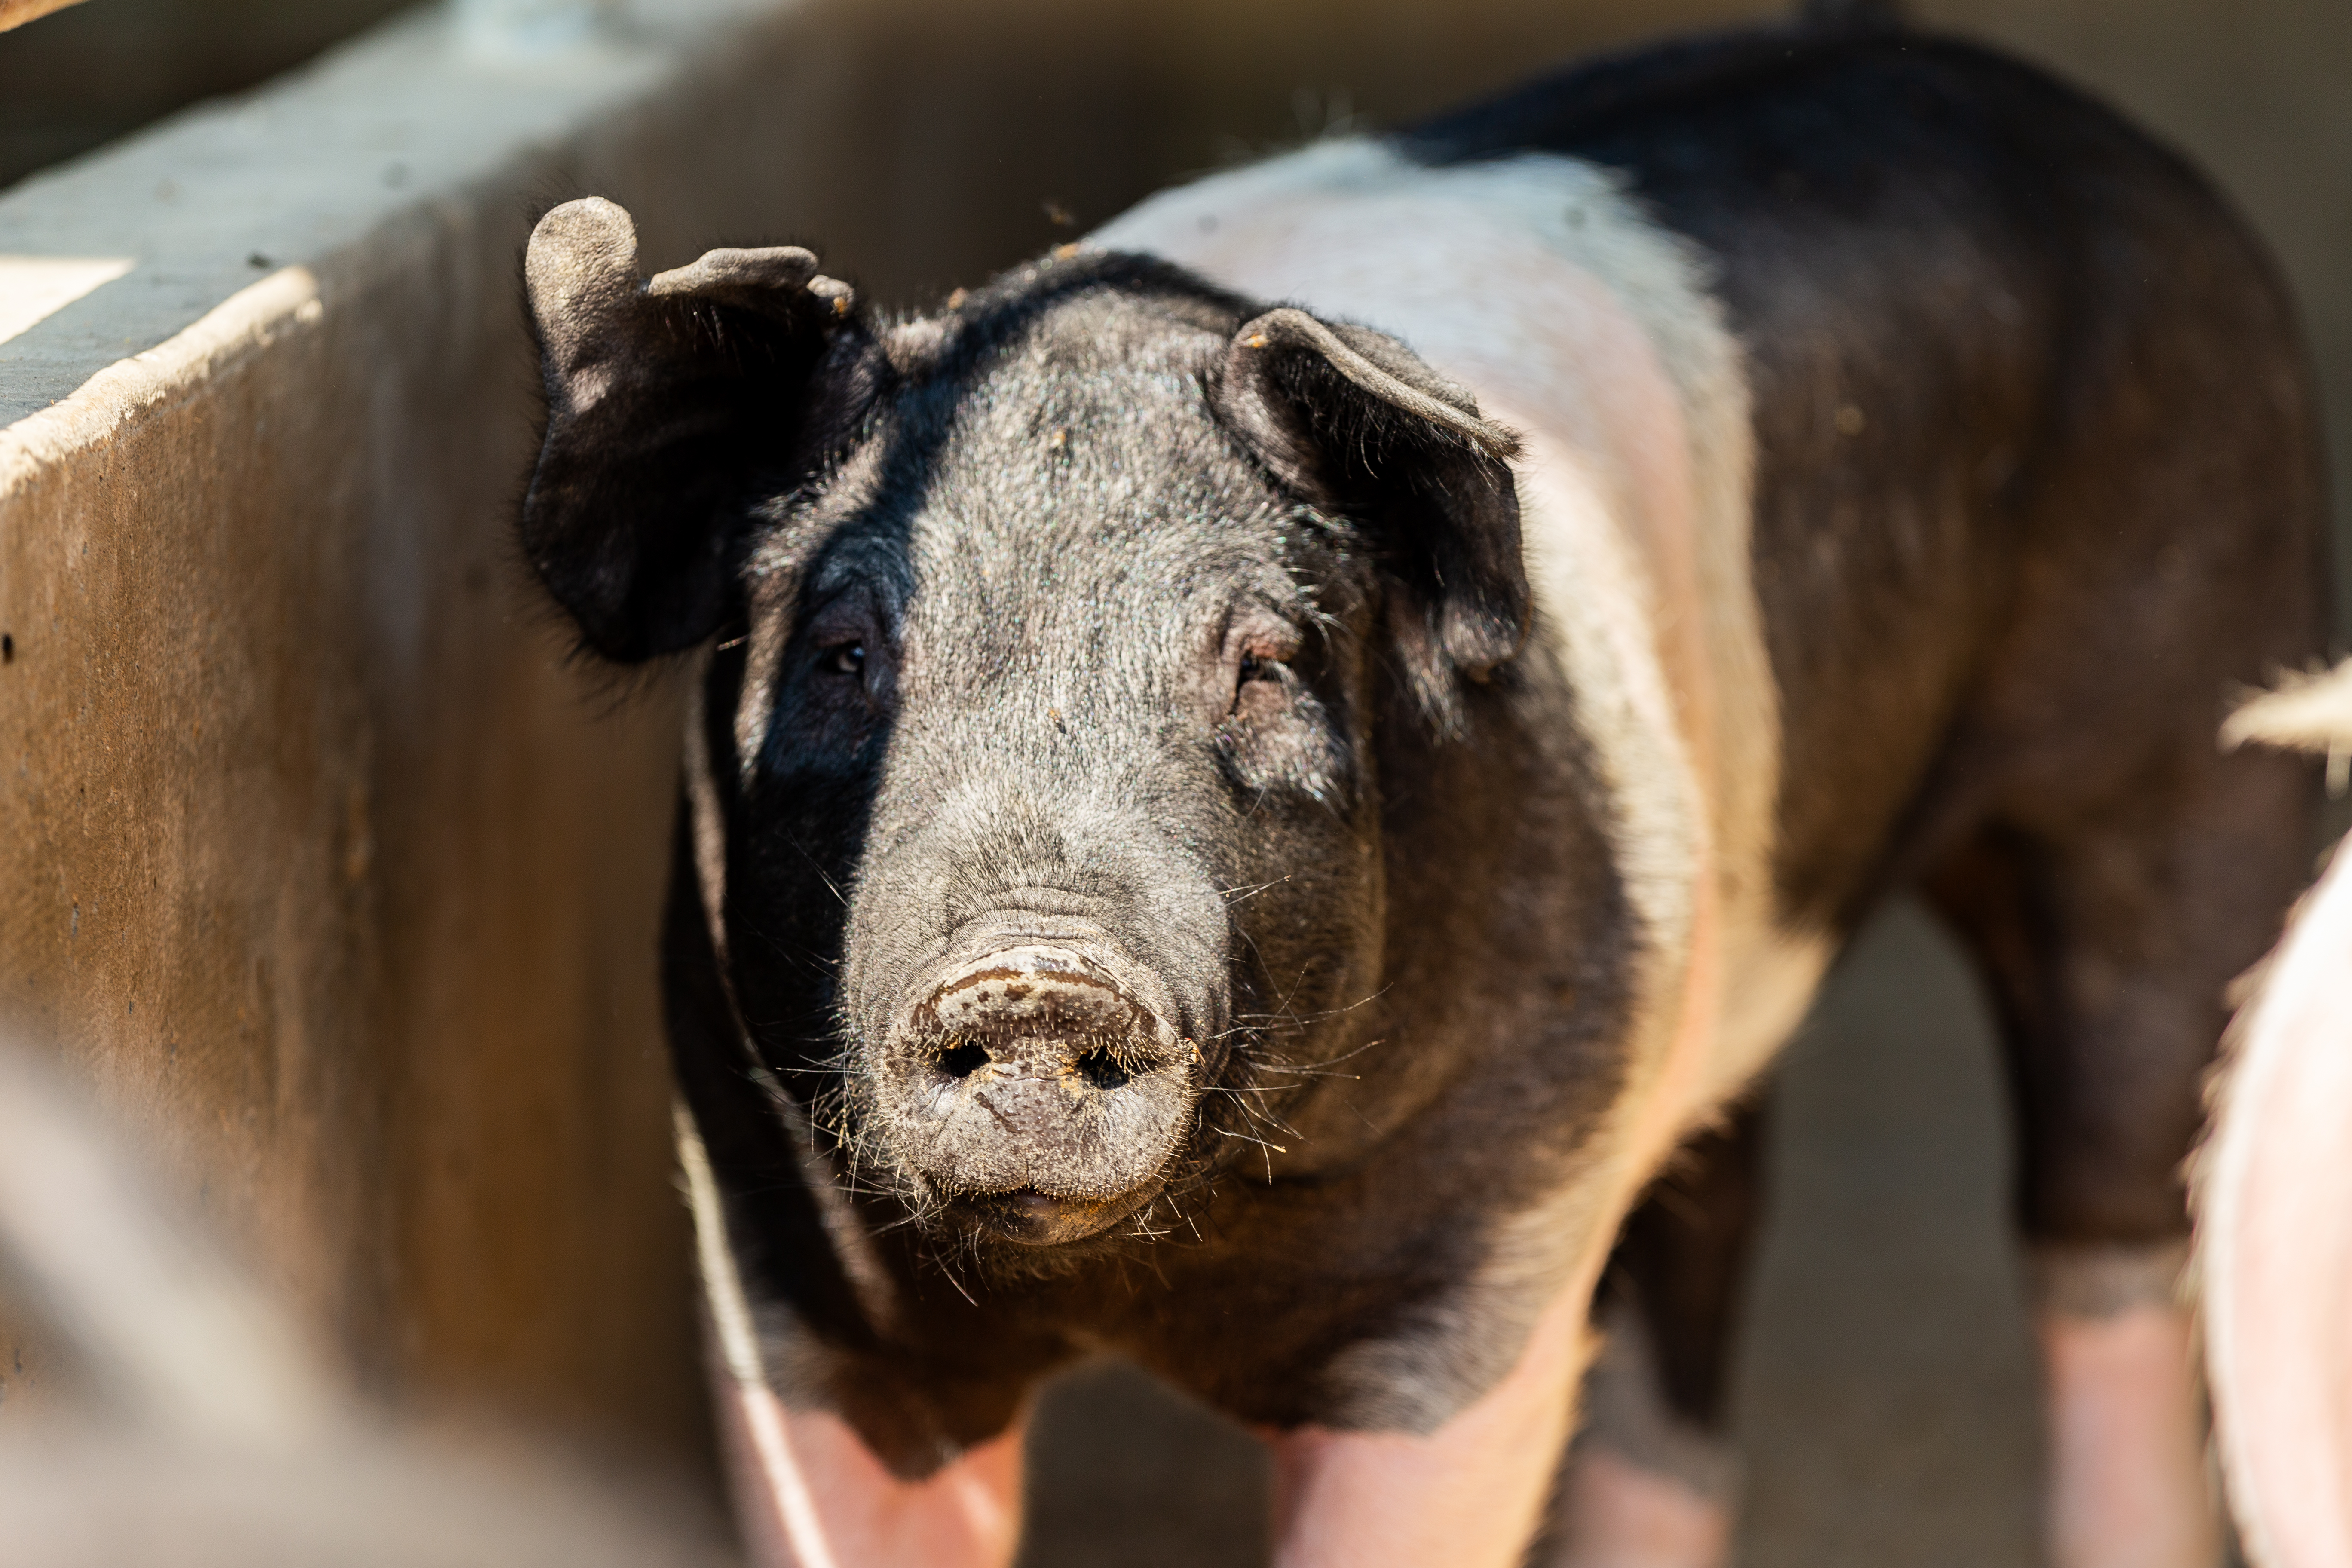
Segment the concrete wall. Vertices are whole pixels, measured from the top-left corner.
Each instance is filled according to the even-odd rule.
[[[775,7],[671,7],[668,32],[554,61],[464,56],[434,19],[403,26],[249,102],[203,112],[0,199],[0,256],[123,258],[131,269],[0,349],[0,1011],[16,1030],[53,1045],[152,1139],[157,1162],[370,1387],[408,1399],[450,1394],[689,1454],[699,1441],[681,1230],[668,1179],[666,1075],[654,1009],[652,938],[674,778],[675,705],[659,679],[625,702],[582,678],[515,578],[505,517],[531,447],[515,263],[534,205],[577,189],[610,190],[637,206],[656,264],[681,259],[704,235],[800,205],[788,165],[763,153],[807,132]],[[31,1418],[43,1404],[44,1347],[0,1340],[0,1422]]]
[[[1066,236],[1047,205],[1092,224],[1163,180],[1346,121],[1391,124],[1584,47],[1780,9],[1729,0],[1299,0],[1171,6],[1076,0],[641,0],[604,44],[552,58],[459,46],[436,15],[404,20],[254,98],[199,110],[0,195],[0,309],[9,257],[121,258],[131,269],[0,345],[0,1017],[48,1041],[152,1136],[158,1161],[371,1386],[410,1400],[457,1394],[689,1455],[697,1431],[679,1226],[669,1187],[649,941],[673,777],[673,698],[658,678],[625,702],[574,668],[514,576],[502,530],[530,440],[514,261],[535,208],[590,190],[634,208],[654,268],[720,242],[799,237],[884,300],[919,300]],[[2022,47],[2144,115],[2222,174],[2303,289],[2342,433],[2352,396],[2352,113],[2338,88],[2352,18],[2336,0],[1922,0],[1927,18]],[[1835,1274],[1837,1213],[1783,1207],[1761,1303],[1773,1329],[1750,1389],[1783,1443],[1806,1438],[1823,1313],[1842,1300],[1927,1315],[1873,1374],[2018,1387],[2013,1342],[1990,1380],[1968,1355],[2000,1274],[1999,1125],[1985,1086],[1957,1138],[1967,1177],[1927,1175],[1909,1231],[1975,1238],[1918,1275]],[[1958,1462],[1982,1497],[2014,1496],[2032,1437],[2014,1399],[1978,1425],[1931,1422],[1889,1483],[1884,1431],[1849,1423],[1814,1468],[1775,1471],[1780,1524],[1759,1559],[1827,1562],[1839,1487],[1919,1484]],[[1988,1086],[1980,1019],[1934,938],[1904,926],[1843,984],[1875,1000],[1816,1037],[1864,1054],[1912,1005],[1957,1081]],[[1811,1204],[1883,1153],[1797,1095],[1790,1190]],[[1224,1561],[1252,1518],[1245,1464],[1215,1510],[1175,1500],[1159,1533],[1178,1561]],[[0,1330],[0,1424],[38,1413],[47,1352]],[[1066,1512],[1035,1561],[1087,1560],[1089,1522]],[[1065,1442],[1055,1463],[1102,1480],[1117,1452]],[[1917,1305],[1919,1278],[1968,1280],[1942,1316]],[[1807,1149],[1853,1158],[1807,1179]],[[1900,1521],[1872,1550],[1906,1555]],[[1817,1044],[1797,1065],[1854,1060]],[[1177,1518],[1208,1530],[1192,1557]]]
[[[402,0],[110,0],[89,5],[79,0],[0,0],[0,27],[27,26],[0,46],[0,188],[43,166],[82,153],[205,97],[246,90],[400,8]]]

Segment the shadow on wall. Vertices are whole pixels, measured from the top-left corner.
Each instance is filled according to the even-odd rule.
[[[793,215],[780,215],[782,233],[818,247],[838,270],[889,303],[929,300],[1101,223],[1162,184],[1334,131],[1396,125],[1580,52],[1667,32],[1775,16],[1782,6],[1748,0],[1585,0],[1578,5],[1487,0],[1440,7],[1412,0],[1289,0],[1282,5],[1202,0],[1179,6],[1030,0],[957,6],[924,0],[824,0],[826,59],[811,61],[800,89],[823,96],[828,120],[859,127],[878,143],[846,178],[870,182],[882,199],[843,186],[823,188],[821,206],[849,220],[821,235],[800,232]]]
[[[0,189],[43,167],[87,152],[196,100],[249,89],[402,7],[404,0],[96,0],[40,19],[0,39]]]
[[[1436,107],[1524,65],[1612,40],[1772,12],[1776,7],[1735,0],[1598,0],[1550,5],[1507,0],[1441,7],[1381,0],[1353,5],[1314,0],[1254,5],[1212,0],[1175,6],[1024,0],[972,5],[911,0],[835,5],[823,0],[809,9],[837,9],[811,33],[858,42],[835,53],[844,106],[939,174],[936,184],[896,191],[893,214],[927,240],[978,217],[992,267],[1006,264],[1052,235],[1034,202],[1016,223],[1002,212],[974,213],[976,193],[999,187],[1007,148],[1053,142],[1041,160],[1081,222],[1095,223],[1170,176],[1337,126],[1361,110],[1385,120]],[[89,0],[26,26],[0,43],[0,188],[202,100],[247,89],[404,7],[402,0]],[[1034,112],[1006,120],[1007,100],[1027,99]],[[1032,83],[1034,93],[1003,93],[1006,79]],[[935,197],[945,204],[918,216],[913,205]],[[959,153],[985,166],[958,168]]]

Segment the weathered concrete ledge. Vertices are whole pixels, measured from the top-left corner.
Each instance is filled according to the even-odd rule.
[[[674,784],[674,709],[659,681],[625,704],[599,698],[534,611],[504,545],[505,516],[529,456],[530,367],[516,302],[517,257],[536,208],[589,189],[631,205],[656,265],[809,204],[780,147],[823,148],[820,26],[778,0],[663,0],[551,49],[465,27],[438,9],[409,16],[244,100],[203,108],[0,197],[0,299],[16,262],[17,331],[0,351],[0,1025],[49,1047],[152,1142],[158,1164],[371,1388],[402,1397],[458,1393],[519,1414],[690,1448],[698,1425],[682,1232],[667,1178],[667,1082],[655,1003],[653,939]],[[53,1362],[44,1346],[0,1324],[0,1424],[36,1417]]]

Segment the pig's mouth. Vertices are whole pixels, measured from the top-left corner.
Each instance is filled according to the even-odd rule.
[[[1150,1202],[1191,1131],[1208,1066],[1199,1045],[1171,1022],[1172,1005],[1150,983],[1108,953],[1034,939],[1000,947],[951,966],[906,1010],[876,1067],[882,1122],[894,1152],[950,1217],[1027,1246],[1051,1246],[1099,1234]]]
[[[1044,1247],[1081,1240],[1098,1234],[1129,1215],[1157,1194],[1157,1182],[1120,1200],[1102,1201],[1056,1196],[1028,1188],[1009,1193],[972,1196],[954,1201],[948,1207],[959,1217],[981,1225],[1005,1239],[1026,1246]]]

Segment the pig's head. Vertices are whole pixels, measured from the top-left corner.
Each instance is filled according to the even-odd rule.
[[[551,212],[532,238],[527,274],[544,357],[549,426],[520,524],[528,559],[594,653],[626,663],[710,647],[689,763],[696,876],[748,1048],[817,1114],[847,1159],[934,1222],[1039,1245],[1097,1235],[1242,1150],[1300,1034],[1379,990],[1384,927],[1376,734],[1386,724],[1439,744],[1520,639],[1528,607],[1506,435],[1479,420],[1470,396],[1379,333],[1247,304],[1150,259],[1065,250],[925,318],[871,320],[799,249],[719,252],[644,282],[627,215],[593,200]]]

